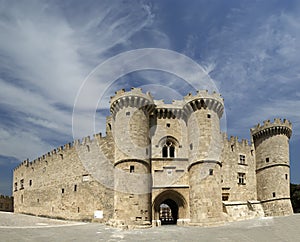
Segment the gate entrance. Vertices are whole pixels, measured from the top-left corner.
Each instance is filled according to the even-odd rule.
[[[177,223],[180,218],[182,222],[184,220],[183,219],[187,218],[188,214],[187,208],[187,204],[184,198],[179,192],[172,190],[166,190],[159,194],[155,199],[153,203],[153,219],[160,222],[161,225],[172,224],[177,224]]]
[[[164,201],[163,202],[160,206],[160,212],[159,219],[161,220],[161,224],[163,225],[168,224],[177,224],[178,212],[178,208],[177,203],[170,199],[168,199]]]

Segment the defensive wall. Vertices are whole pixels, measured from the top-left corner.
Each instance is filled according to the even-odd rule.
[[[223,98],[217,93],[210,93],[206,91],[198,91],[195,95],[189,94],[181,100],[174,100],[170,105],[161,100],[154,100],[149,93],[144,94],[140,89],[135,88],[130,91],[120,90],[111,98],[110,105],[111,116],[106,120],[106,137],[96,133],[93,138],[87,137],[62,146],[30,162],[26,160],[14,169],[14,182],[15,212],[77,220],[95,220],[108,223],[113,226],[128,227],[157,225],[161,223],[161,204],[169,205],[177,224],[204,225],[214,225],[226,222],[265,216],[288,215],[293,213],[289,196],[289,140],[292,130],[290,122],[286,120],[275,119],[273,123],[268,121],[251,129],[251,142],[245,139],[240,140],[236,137],[230,137],[220,131],[220,121],[224,108]]]

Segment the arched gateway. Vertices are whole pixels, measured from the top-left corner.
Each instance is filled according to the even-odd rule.
[[[188,209],[187,207],[188,205],[183,195],[178,192],[174,190],[167,190],[158,194],[155,199],[154,199],[152,208],[153,210],[153,221],[156,225],[173,224],[184,224],[188,219]]]

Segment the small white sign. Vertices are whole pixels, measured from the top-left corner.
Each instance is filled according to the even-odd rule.
[[[103,217],[103,211],[101,210],[98,210],[94,211],[94,218],[98,219],[102,219]]]

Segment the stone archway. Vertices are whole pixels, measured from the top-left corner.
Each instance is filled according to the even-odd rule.
[[[183,224],[188,218],[188,210],[186,200],[183,196],[183,195],[178,192],[174,190],[166,190],[157,195],[153,203],[153,218],[157,225],[172,224]]]

